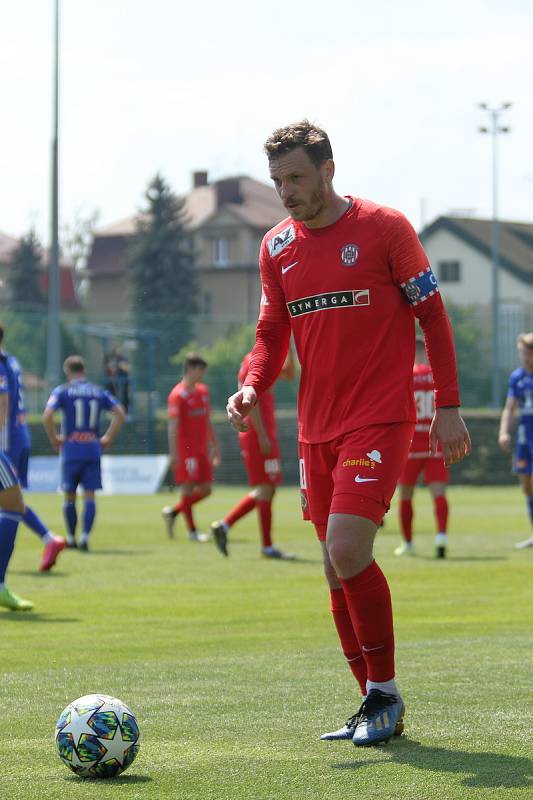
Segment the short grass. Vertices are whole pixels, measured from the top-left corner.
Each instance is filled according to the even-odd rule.
[[[377,539],[376,554],[390,581],[395,606],[398,673],[407,708],[405,736],[380,747],[356,750],[350,742],[322,743],[317,735],[342,723],[356,708],[354,686],[338,647],[328,609],[328,598],[312,527],[299,520],[297,491],[285,488],[277,494],[275,512],[277,542],[300,555],[296,563],[260,560],[255,517],[246,518],[231,533],[231,558],[223,559],[211,544],[188,543],[179,524],[176,541],[167,540],[158,511],[169,497],[100,498],[92,553],[64,552],[51,574],[39,575],[40,544],[32,533],[21,529],[9,576],[10,588],[36,601],[35,612],[21,616],[0,610],[0,796],[3,800],[113,798],[153,800],[324,800],[346,798],[393,800],[477,800],[531,797],[531,750],[533,551],[515,551],[513,543],[529,534],[524,504],[517,488],[451,489],[451,548],[446,562],[432,559],[433,523],[428,493],[420,489],[416,498],[417,559],[398,559],[391,554],[399,539],[394,509]],[[65,704],[79,696],[96,690],[123,698],[137,713],[142,733],[141,753],[127,773],[112,781],[82,780],[60,763],[53,744],[54,723]],[[204,530],[242,495],[243,490],[220,487],[196,512]],[[60,497],[36,495],[29,502],[61,532]]]

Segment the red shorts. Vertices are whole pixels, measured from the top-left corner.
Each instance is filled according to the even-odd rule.
[[[280,484],[282,479],[280,453],[277,440],[272,440],[272,445],[270,453],[266,456],[261,453],[257,436],[252,436],[247,433],[239,435],[239,444],[241,453],[248,478],[248,482],[250,486],[256,486],[260,484],[267,484],[276,485]]]
[[[206,453],[188,455],[180,461],[175,470],[174,476],[176,484],[191,483],[200,484],[212,482],[213,476],[212,465]]]
[[[352,514],[370,519],[378,525],[388,509],[408,453],[415,424],[402,422],[379,425],[371,425],[345,434],[330,442],[315,444],[299,443],[300,473],[303,516],[315,524],[319,539],[325,540],[327,523],[330,513]]]
[[[399,485],[411,486],[415,486],[419,476],[423,470],[423,478],[426,485],[434,482],[445,483],[449,483],[449,478],[448,469],[445,464],[442,456],[421,456],[423,457],[408,458],[399,480]]]

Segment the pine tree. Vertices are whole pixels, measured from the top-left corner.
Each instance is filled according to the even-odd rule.
[[[42,247],[33,228],[26,235],[22,237],[19,244],[13,252],[9,260],[8,285],[13,306],[22,309],[40,309],[45,305],[46,299],[40,287],[40,283],[42,275]]]
[[[137,225],[137,230],[128,252],[128,266],[132,275],[133,306],[138,327],[155,331],[159,335],[157,343],[157,367],[160,372],[168,369],[170,356],[178,351],[191,338],[192,326],[192,317],[197,311],[197,284],[194,269],[194,256],[189,236],[185,229],[186,214],[184,208],[184,200],[176,196],[162,176],[157,174],[150,182],[145,193],[146,207],[141,210]]]

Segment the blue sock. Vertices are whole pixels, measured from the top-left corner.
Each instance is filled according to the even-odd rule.
[[[14,548],[17,530],[19,523],[22,519],[22,515],[15,512],[0,511],[0,583],[4,582],[5,577],[8,565],[12,555]]]
[[[42,538],[48,533],[48,529],[41,520],[30,507],[26,506],[25,511],[22,517],[23,522],[41,538]]]
[[[528,507],[529,511],[530,519],[533,525],[533,495],[529,495],[531,496],[527,496]]]
[[[86,500],[84,505],[83,522],[83,534],[89,535],[92,529],[95,517],[96,511],[96,505],[94,500]]]
[[[78,520],[76,506],[74,501],[66,501],[63,506],[63,512],[66,525],[69,536],[74,537],[76,532],[77,522]]]

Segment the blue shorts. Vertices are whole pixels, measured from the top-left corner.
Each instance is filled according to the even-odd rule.
[[[15,469],[10,459],[6,453],[0,453],[0,491],[8,489],[19,485],[18,477]]]
[[[28,483],[28,469],[30,452],[30,448],[25,444],[17,444],[11,447],[8,454],[11,461],[17,473],[20,484],[24,489],[27,489]]]
[[[61,464],[61,487],[64,492],[75,492],[80,484],[84,489],[92,491],[102,488],[101,475],[101,464],[100,460],[76,460],[62,459]]]
[[[529,431],[529,426],[520,423],[517,430],[517,440],[514,457],[513,470],[516,474],[531,474],[533,471],[533,431]]]

